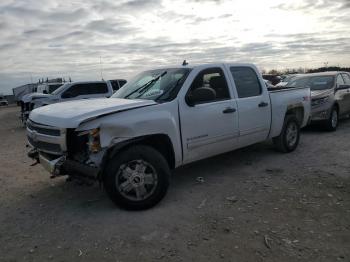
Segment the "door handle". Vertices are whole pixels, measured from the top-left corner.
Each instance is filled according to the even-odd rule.
[[[261,107],[265,107],[269,105],[267,102],[261,102],[261,104],[260,102],[258,106]]]
[[[224,109],[223,112],[224,114],[228,113],[232,113],[236,112],[236,109],[234,108],[229,108],[231,107]]]

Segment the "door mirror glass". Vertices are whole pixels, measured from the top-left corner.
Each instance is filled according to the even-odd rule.
[[[193,106],[197,104],[208,102],[212,101],[216,99],[216,95],[215,90],[209,87],[201,87],[196,89],[190,95],[186,97],[186,101],[189,106]]]

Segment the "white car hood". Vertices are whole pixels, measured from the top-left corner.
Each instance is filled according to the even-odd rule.
[[[31,93],[29,94],[24,95],[21,99],[24,103],[26,103],[30,102],[35,99],[47,98],[53,96],[49,94],[37,93]]]
[[[34,122],[45,125],[53,126],[61,128],[76,128],[83,122],[94,119],[99,116],[109,114],[140,107],[157,104],[155,101],[149,100],[135,100],[112,98],[99,98],[95,99],[88,99],[64,102],[45,106],[33,110],[30,114],[29,119]]]

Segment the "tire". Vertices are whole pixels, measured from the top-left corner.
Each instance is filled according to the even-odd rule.
[[[167,162],[163,155],[151,147],[142,145],[135,145],[122,151],[112,158],[107,165],[103,175],[103,183],[108,196],[115,204],[124,209],[131,210],[142,210],[150,208],[156,205],[166,195],[170,180],[170,170]]]
[[[331,112],[331,113],[328,120],[326,120],[326,121],[323,126],[324,126],[324,129],[328,131],[336,131],[338,124],[338,119],[339,119],[337,107],[333,106]]]
[[[278,137],[273,138],[273,142],[277,150],[284,153],[288,153],[294,151],[297,147],[299,143],[300,135],[300,125],[298,119],[293,115],[287,115],[285,118],[283,126],[281,133]]]

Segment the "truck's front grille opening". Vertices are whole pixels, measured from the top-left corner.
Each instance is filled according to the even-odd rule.
[[[60,145],[46,142],[33,140],[32,138],[28,136],[28,140],[31,145],[36,148],[40,151],[40,150],[57,153],[62,153]]]
[[[54,136],[60,136],[60,130],[47,128],[37,126],[30,121],[28,121],[27,124],[28,129],[35,131],[41,134],[49,135]]]

